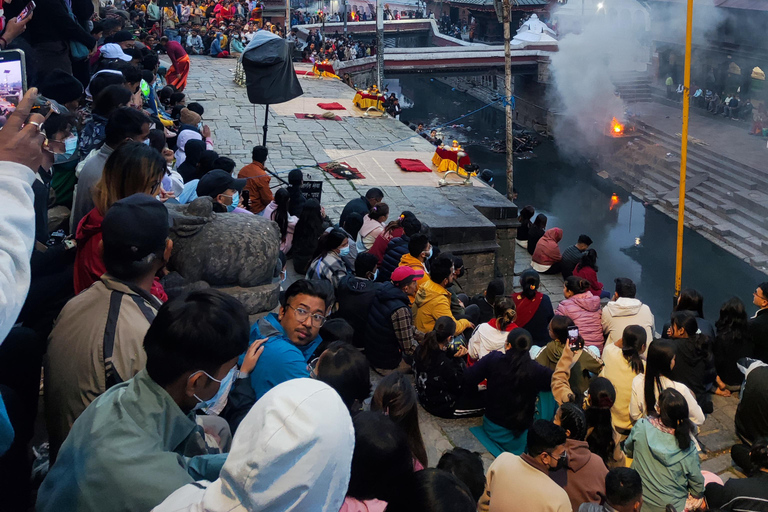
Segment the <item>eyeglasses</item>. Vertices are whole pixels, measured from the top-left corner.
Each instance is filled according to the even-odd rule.
[[[311,324],[315,327],[322,327],[326,321],[326,317],[320,314],[310,314],[310,312],[300,307],[295,309],[292,305],[287,305],[287,307],[294,310],[295,317],[298,322],[303,323],[309,318],[311,318]]]

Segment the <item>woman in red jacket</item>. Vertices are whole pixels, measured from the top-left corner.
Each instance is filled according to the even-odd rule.
[[[161,189],[161,182],[166,172],[166,163],[161,154],[151,147],[139,142],[132,141],[121,144],[107,159],[102,176],[91,192],[95,206],[79,223],[76,233],[77,250],[74,267],[74,286],[76,294],[83,290],[99,279],[106,271],[99,246],[102,239],[102,221],[107,211],[116,201],[138,193],[157,195]],[[168,299],[159,281],[155,280],[151,293],[163,301]],[[77,193],[90,193],[86,189]]]
[[[611,298],[611,293],[604,289],[604,285],[598,281],[597,275],[598,269],[597,262],[597,252],[593,249],[588,249],[583,253],[581,260],[576,266],[572,275],[586,279],[590,285],[590,290],[592,294],[601,298]]]

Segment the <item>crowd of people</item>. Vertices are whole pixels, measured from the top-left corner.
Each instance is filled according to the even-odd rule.
[[[155,1],[105,8],[87,31],[88,6],[41,1],[32,17],[19,21],[8,4],[2,45],[27,48],[31,87],[0,129],[0,231],[0,481],[3,509],[51,511],[301,510],[354,511],[660,511],[689,509],[758,510],[768,498],[768,417],[768,282],[757,286],[751,302],[759,309],[751,320],[738,297],[725,303],[715,324],[704,319],[701,294],[685,289],[657,339],[654,314],[638,298],[635,282],[620,276],[608,291],[598,279],[597,254],[586,234],[561,252],[562,233],[531,207],[521,209],[518,243],[532,253],[532,268],[521,273],[518,291],[495,278],[478,295],[463,294],[464,260],[441,250],[428,225],[410,211],[394,211],[381,189],[373,188],[346,204],[336,223],[320,202],[303,194],[304,173],[290,170],[285,187],[274,187],[266,146],[253,147],[250,163],[239,170],[231,157],[218,153],[201,104],[187,101],[188,54],[174,32],[135,34],[135,28],[158,22]],[[273,283],[284,282],[276,309],[254,322],[236,297],[212,287],[173,293],[164,286],[174,248],[168,204],[194,204],[222,217],[259,215],[275,223],[280,252]],[[713,408],[712,393],[740,393],[735,429],[742,441],[731,453],[748,478],[723,484],[700,468],[696,432]],[[419,407],[440,418],[483,417],[477,436],[496,458],[486,473],[479,454],[456,448],[431,461],[420,429]],[[250,15],[244,5],[227,1],[211,4],[220,45],[221,21]],[[541,274],[563,274],[565,299],[556,306],[540,289]],[[172,14],[195,21],[191,3],[175,2]],[[166,51],[172,65],[162,78],[155,44]],[[36,446],[33,473],[31,439],[47,438],[46,449]],[[41,395],[45,432],[35,432]],[[72,42],[77,40],[89,53],[76,59]]]
[[[343,62],[376,55],[376,46],[375,42],[368,43],[354,40],[352,36],[342,36],[337,30],[331,35],[322,35],[318,29],[310,29],[307,39],[302,49],[302,61],[314,63],[326,62],[332,64],[338,74],[339,63]],[[295,39],[295,33],[292,32],[288,40]]]

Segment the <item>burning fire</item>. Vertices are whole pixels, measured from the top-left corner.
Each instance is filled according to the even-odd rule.
[[[624,125],[619,122],[614,116],[611,121],[611,134],[614,136],[618,136],[623,134],[625,129]]]
[[[620,200],[616,193],[613,193],[610,199],[610,202],[609,211],[611,211],[620,204]]]

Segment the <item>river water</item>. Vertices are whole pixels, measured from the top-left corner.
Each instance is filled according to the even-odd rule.
[[[676,221],[630,197],[626,191],[602,179],[584,162],[572,162],[559,152],[556,144],[546,141],[536,148],[533,159],[515,160],[514,183],[519,194],[516,204],[521,208],[529,203],[549,218],[548,227],[562,227],[564,234],[561,250],[575,243],[580,233],[589,234],[598,253],[599,278],[609,291],[613,291],[613,278],[630,277],[638,286],[638,298],[649,305],[656,318],[657,331],[666,322],[671,311],[674,282],[676,236]],[[705,317],[717,320],[720,305],[734,295],[742,299],[750,315],[757,309],[752,304],[752,294],[758,283],[767,280],[766,275],[687,228],[684,237],[683,286],[697,289],[705,296]],[[405,75],[390,84],[390,90],[399,88],[407,99],[401,118],[413,123],[424,122],[428,128],[441,125],[482,107],[483,102],[424,75]],[[491,107],[451,124],[463,124],[464,128],[441,128],[444,141],[458,139],[467,151],[473,162],[494,172],[494,186],[504,194],[506,189],[505,155],[489,150],[490,140],[504,138],[504,113]],[[611,197],[615,192],[621,201],[611,209]]]

